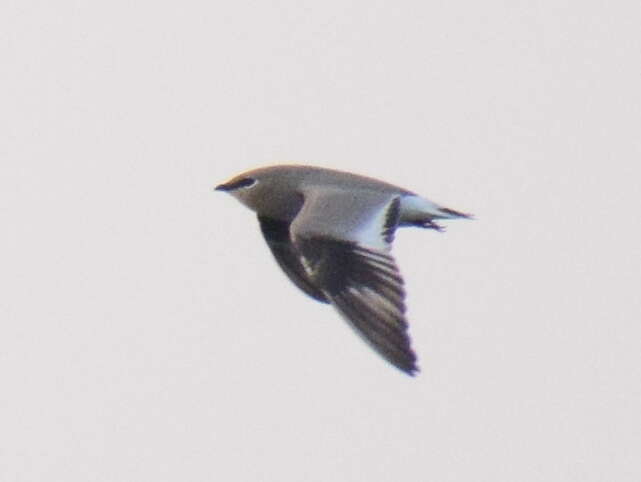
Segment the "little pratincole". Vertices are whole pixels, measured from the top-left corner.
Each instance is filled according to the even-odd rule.
[[[397,227],[414,226],[441,231],[438,220],[471,217],[465,214],[439,205],[412,192],[375,179],[340,171],[302,165],[278,165],[248,171],[215,188],[227,192],[256,213],[264,237],[278,264],[293,283],[310,297],[333,306],[356,332],[385,359],[411,376],[417,372],[416,356],[411,347],[405,311],[405,294],[402,277],[390,250]]]

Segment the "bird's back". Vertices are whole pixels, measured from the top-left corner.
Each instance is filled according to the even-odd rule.
[[[369,177],[338,170],[302,165],[278,165],[254,170],[249,172],[264,176],[277,176],[282,180],[289,180],[300,188],[329,187],[336,189],[358,190],[386,192],[403,195],[415,194],[410,191],[388,183]]]

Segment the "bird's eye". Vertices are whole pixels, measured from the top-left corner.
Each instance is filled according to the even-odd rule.
[[[238,180],[231,183],[225,184],[218,187],[217,189],[227,191],[233,191],[239,189],[248,187],[254,185],[256,182],[256,180],[252,178],[243,178]]]

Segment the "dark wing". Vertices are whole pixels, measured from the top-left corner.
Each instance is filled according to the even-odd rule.
[[[391,363],[403,371],[411,375],[418,371],[416,364],[416,356],[411,347],[405,312],[403,281],[393,258],[385,253],[360,247],[352,243],[320,238],[301,239],[299,243],[312,271],[315,283],[323,287],[324,292],[335,307],[358,333],[380,354]]]
[[[384,193],[363,193],[316,192],[306,196],[304,205],[292,224],[291,233],[295,245],[303,256],[304,267],[315,286],[321,287],[324,294],[347,321],[378,353],[401,370],[411,375],[417,371],[416,356],[412,350],[405,313],[403,281],[395,262],[388,250],[399,221],[399,197]]]
[[[264,237],[274,256],[277,262],[281,268],[293,283],[305,293],[315,299],[322,302],[328,303],[327,299],[321,290],[316,287],[310,279],[301,262],[301,255],[297,253],[294,246],[291,241],[289,230],[290,226],[289,222],[281,221],[262,216],[258,216],[259,223]]]

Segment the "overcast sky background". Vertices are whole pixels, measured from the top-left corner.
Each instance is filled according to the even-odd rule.
[[[641,193],[641,9],[637,1],[296,2],[292,1],[68,2],[4,1],[0,9],[0,167],[0,480],[5,481],[433,481],[641,481],[641,296]],[[378,358],[330,308],[305,297],[279,271],[263,241],[253,213],[212,187],[245,169],[285,161],[305,162],[379,177],[476,216],[477,220],[449,222],[447,233],[401,229],[393,249],[406,280],[411,333],[423,372],[411,379]]]

